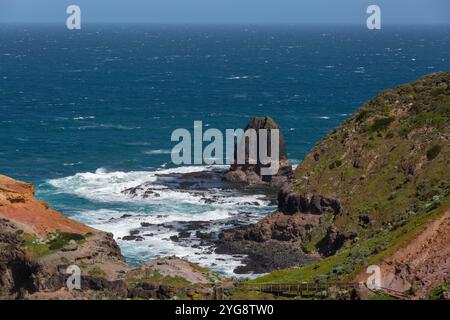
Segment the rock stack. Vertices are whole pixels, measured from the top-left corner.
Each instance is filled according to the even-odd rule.
[[[238,164],[236,158],[236,151],[235,154],[235,159],[228,172],[224,176],[224,180],[235,183],[242,183],[252,185],[258,185],[267,184],[279,187],[287,182],[292,173],[292,167],[288,159],[286,149],[284,138],[279,127],[271,117],[254,117],[247,125],[244,130],[245,133],[250,129],[254,129],[257,134],[257,143],[259,147],[259,130],[264,129],[268,130],[268,135],[270,138],[270,130],[279,129],[279,156],[278,154],[279,167],[278,172],[274,175],[262,175],[261,169],[268,166],[262,163],[259,154],[255,165],[250,163],[249,162],[249,149],[246,145],[245,152],[245,164]],[[274,157],[270,152],[270,139],[268,142],[269,157]],[[237,150],[237,145],[234,149]]]

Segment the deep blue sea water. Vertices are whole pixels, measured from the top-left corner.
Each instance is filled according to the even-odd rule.
[[[380,31],[370,31],[360,26],[243,25],[85,25],[81,31],[69,31],[60,25],[0,25],[0,173],[34,183],[37,187],[37,195],[71,217],[109,231],[119,238],[143,221],[154,223],[168,221],[219,220],[246,210],[261,216],[272,209],[268,207],[242,205],[238,199],[229,200],[227,205],[203,203],[196,195],[166,191],[160,199],[138,200],[124,197],[120,192],[124,188],[153,179],[156,171],[174,168],[170,162],[171,134],[176,127],[192,129],[194,120],[202,120],[205,127],[222,129],[243,127],[253,115],[270,115],[279,123],[286,139],[289,157],[298,163],[313,145],[379,91],[416,79],[425,74],[450,69],[450,26],[386,26]],[[135,263],[159,255],[174,254],[185,256],[211,267],[213,259],[202,251],[196,251],[165,240],[171,231],[163,230],[160,237],[155,236],[141,243],[118,241],[129,261]],[[131,218],[119,219],[125,213],[132,214]],[[229,272],[229,268],[216,267],[220,271]],[[201,167],[182,170],[207,170]],[[105,218],[116,218],[111,224]]]

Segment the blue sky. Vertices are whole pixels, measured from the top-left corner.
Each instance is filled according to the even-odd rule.
[[[170,22],[180,23],[184,22],[213,23],[351,23],[365,23],[366,16],[365,11],[368,5],[375,4],[381,6],[383,23],[392,24],[415,24],[450,23],[450,0],[290,0],[69,0],[0,0],[0,22],[65,22],[67,16],[65,12],[66,7],[72,3],[81,6],[83,22],[147,22],[151,23]]]

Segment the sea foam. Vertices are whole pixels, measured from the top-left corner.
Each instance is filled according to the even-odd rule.
[[[96,228],[113,234],[128,261],[135,265],[144,261],[162,256],[173,255],[188,259],[201,265],[230,276],[236,276],[232,271],[241,264],[244,257],[215,254],[211,245],[201,245],[201,240],[196,237],[196,228],[192,229],[191,236],[179,241],[172,241],[171,237],[177,236],[179,231],[192,224],[202,224],[200,231],[217,233],[228,227],[231,221],[247,224],[256,222],[264,215],[273,210],[268,201],[263,195],[253,194],[244,194],[227,189],[215,188],[205,189],[169,187],[157,179],[162,176],[175,184],[181,174],[199,173],[211,171],[225,171],[229,166],[215,166],[190,166],[150,171],[109,171],[101,167],[94,172],[85,172],[66,177],[46,181],[53,194],[67,194],[87,200],[90,204],[88,209],[73,208],[69,211],[72,218]],[[158,196],[143,197],[139,192],[131,195],[123,191],[141,185],[151,188]],[[127,241],[122,238],[137,230],[143,238],[139,241]]]

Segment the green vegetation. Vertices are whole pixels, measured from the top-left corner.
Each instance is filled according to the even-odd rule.
[[[106,273],[98,266],[95,266],[89,270],[88,273],[90,276],[104,278],[106,277]]]
[[[22,236],[22,245],[26,250],[31,258],[34,259],[44,256],[50,253],[50,249],[46,243],[29,234],[24,233]]]
[[[73,233],[59,232],[52,233],[45,239],[40,239],[33,235],[25,233],[21,233],[22,242],[22,246],[26,249],[32,259],[37,259],[62,249],[65,246],[72,242],[77,244],[81,244],[86,241],[86,237],[82,235]]]
[[[129,272],[124,279],[129,288],[134,289],[154,290],[158,292],[164,291],[164,292],[169,293],[178,299],[185,300],[199,300],[207,298],[210,299],[211,289],[221,280],[217,274],[211,272],[206,269],[192,263],[188,262],[195,270],[204,273],[208,273],[209,283],[193,283],[182,277],[175,275],[164,275],[158,270],[151,267],[136,269]]]
[[[410,219],[403,225],[399,227],[393,226],[389,229],[379,230],[375,236],[364,241],[356,242],[350,247],[341,251],[335,255],[308,265],[276,271],[264,276],[249,281],[249,283],[287,283],[310,282],[324,283],[350,280],[369,265],[375,264],[379,263],[382,259],[410,240],[423,230],[425,225],[442,215],[446,208],[450,207],[450,198],[446,205],[427,214],[416,215]]]
[[[328,282],[350,279],[361,271],[366,266],[378,262],[419,232],[425,224],[439,216],[450,203],[450,172],[447,167],[450,156],[450,145],[442,140],[450,135],[450,72],[434,74],[392,90],[386,90],[367,103],[352,117],[318,143],[297,168],[291,192],[302,194],[314,193],[340,201],[342,212],[331,217],[326,216],[303,241],[302,246],[306,252],[314,252],[327,243],[326,231],[332,225],[338,233],[357,235],[351,240],[347,240],[337,254],[306,266],[276,271],[252,281],[257,282],[296,282],[301,281]],[[365,217],[366,223],[361,222],[361,217]]]
[[[400,136],[405,137],[414,130],[429,126],[440,128],[444,126],[449,123],[450,119],[450,115],[449,113],[450,107],[447,107],[447,110],[439,110],[436,112],[427,112],[421,113],[406,120],[402,126],[400,130]]]
[[[86,238],[82,235],[74,233],[57,232],[51,235],[50,234],[49,240],[47,243],[50,250],[54,251],[55,250],[59,250],[72,241],[76,242],[77,244],[81,244],[85,239]]]
[[[449,281],[436,288],[432,289],[427,296],[427,298],[431,300],[435,300],[444,299],[446,295],[449,295],[450,293],[450,281]]]
[[[341,166],[342,165],[342,161],[341,160],[337,160],[335,161],[329,165],[329,169],[332,170]]]
[[[366,119],[371,113],[369,110],[362,108],[357,114],[355,120],[359,123]]]
[[[386,130],[389,126],[394,120],[394,118],[392,117],[386,117],[384,118],[376,119],[369,129],[369,132],[375,132],[382,131]]]
[[[442,149],[440,145],[433,145],[427,152],[427,159],[431,161],[432,160],[438,156]]]
[[[127,278],[127,282],[130,288],[134,288],[143,283],[151,283],[155,285],[165,285],[170,286],[176,288],[181,288],[189,286],[191,283],[185,279],[177,276],[166,276],[162,275],[159,271],[155,270],[146,270],[142,273],[137,273],[132,274]]]

